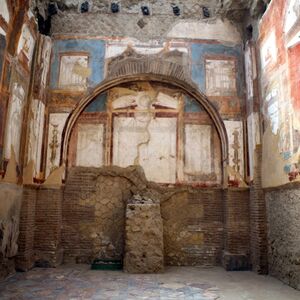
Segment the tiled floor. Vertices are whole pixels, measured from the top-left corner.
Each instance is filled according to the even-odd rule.
[[[63,266],[56,269],[43,269],[37,268],[25,273],[18,273],[14,276],[0,283],[0,299],[14,299],[18,300],[27,299],[116,299],[122,300],[129,299],[176,299],[214,300],[218,299],[235,300],[300,300],[300,292],[295,290],[268,276],[259,276],[251,272],[226,272],[221,268],[174,267],[167,267],[165,274],[133,275],[117,271],[91,271],[87,265],[76,265],[74,266]]]

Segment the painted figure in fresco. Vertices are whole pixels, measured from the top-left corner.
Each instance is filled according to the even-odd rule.
[[[42,87],[46,87],[47,76],[49,67],[50,55],[51,49],[52,48],[48,47],[48,43],[46,43],[45,48],[43,52],[43,56],[41,64],[42,73],[41,78],[41,85]]]
[[[237,173],[240,173],[240,163],[241,161],[239,157],[239,149],[241,148],[239,144],[239,131],[237,130],[233,130],[235,131],[231,134],[234,136],[234,140],[232,145],[231,145],[234,151],[233,164],[234,162],[234,168]]]
[[[56,169],[57,167],[55,164],[56,159],[57,155],[57,148],[59,147],[58,136],[59,133],[58,128],[58,124],[51,124],[53,128],[52,131],[52,139],[50,144],[49,145],[49,146],[51,150],[50,158],[51,166],[50,173]]]
[[[16,155],[17,162],[18,161],[20,145],[21,132],[22,126],[23,114],[24,102],[25,92],[22,86],[17,83],[13,83],[12,94],[10,106],[8,114],[8,118],[6,140],[5,146],[6,150],[6,158],[9,159],[11,154],[10,151],[12,145]]]

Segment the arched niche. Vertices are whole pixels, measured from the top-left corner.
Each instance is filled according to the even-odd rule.
[[[172,76],[159,74],[131,74],[133,75],[120,76],[116,78],[106,80],[91,91],[90,91],[81,99],[68,118],[63,133],[63,139],[61,151],[61,165],[68,167],[68,153],[70,138],[76,122],[85,109],[97,96],[121,85],[125,84],[141,82],[154,82],[162,84],[166,84],[175,88],[179,89],[184,93],[197,101],[205,110],[211,119],[217,131],[221,144],[221,154],[222,176],[222,182],[223,186],[227,186],[227,182],[226,169],[228,161],[228,143],[226,130],[223,122],[217,110],[208,99],[194,84],[190,84],[183,80],[176,78],[176,76]]]

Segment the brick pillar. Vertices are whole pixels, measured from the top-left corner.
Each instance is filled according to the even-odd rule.
[[[41,186],[38,192],[36,204],[35,240],[34,246],[36,257],[36,265],[43,267],[56,267],[62,263],[63,253],[61,245],[62,210],[63,190],[62,186],[56,187],[51,187]]]
[[[16,270],[27,271],[34,266],[34,242],[35,220],[35,216],[36,198],[38,185],[25,185],[23,188],[23,196],[20,215],[20,224],[18,244],[18,254],[16,258]]]
[[[252,269],[259,274],[268,274],[268,256],[267,233],[267,225],[266,208],[265,197],[261,182],[262,150],[261,145],[257,145],[255,150],[254,167],[254,175],[253,184],[250,189],[250,234],[251,256]]]
[[[249,188],[229,188],[224,193],[224,218],[225,222],[224,248],[222,259],[222,265],[227,271],[242,270],[250,269],[250,247],[249,228],[250,224],[249,215]]]

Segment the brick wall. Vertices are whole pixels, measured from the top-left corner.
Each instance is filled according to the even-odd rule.
[[[223,207],[222,190],[218,189],[196,189],[177,193],[168,200],[162,203],[161,207],[161,211],[164,224],[164,242],[166,263],[170,265],[215,265],[220,263],[223,246]]]
[[[224,234],[224,238],[223,265],[226,270],[242,270],[250,268],[250,235],[249,237],[250,229],[249,206],[249,189],[238,189],[232,188],[224,191],[224,213],[225,217]]]
[[[257,146],[255,152],[254,177],[253,184],[250,189],[250,234],[251,256],[251,262],[253,270],[260,274],[268,274],[268,261],[267,238],[267,229],[266,206],[264,192],[261,185],[261,172],[262,150],[261,146]]]
[[[124,169],[116,167],[98,168],[81,168],[75,167],[69,172],[65,188],[54,188],[25,186],[21,220],[20,249],[18,259],[18,267],[25,270],[29,268],[35,263],[40,266],[55,266],[62,262],[62,248],[64,262],[90,263],[95,257],[103,258],[122,259],[124,251],[125,205],[134,193],[157,199],[161,202],[161,211],[164,228],[164,252],[166,265],[220,265],[222,260],[222,252],[225,248],[226,253],[243,256],[249,258],[249,193],[247,189],[231,189],[226,191],[216,188],[205,189],[188,187],[164,187],[148,182],[137,169]]]
[[[37,190],[38,186],[30,185],[23,187],[23,196],[21,209],[20,220],[20,232],[18,242],[19,247],[18,251],[18,255],[16,261],[16,268],[22,271],[26,271],[30,269],[34,266],[34,238],[35,224],[36,208],[36,204]]]
[[[63,187],[53,187],[53,188],[41,186],[38,191],[36,202],[36,210],[34,238],[34,246],[36,265],[50,267],[59,265],[62,261],[61,233],[62,219],[62,211]]]

